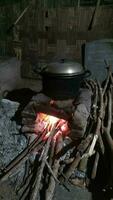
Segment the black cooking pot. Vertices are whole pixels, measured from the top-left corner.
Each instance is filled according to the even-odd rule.
[[[83,66],[80,64],[76,62],[66,62],[63,60],[62,60],[59,62],[51,63],[45,66],[43,70],[41,72],[42,77],[43,93],[55,100],[63,100],[73,98],[75,98],[78,94],[81,84],[81,83],[86,77],[90,76],[91,72],[88,70],[84,70]]]

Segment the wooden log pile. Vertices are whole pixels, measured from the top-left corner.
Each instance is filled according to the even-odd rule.
[[[109,162],[110,170],[104,172],[109,174],[108,178],[103,185],[103,190],[111,189],[112,191],[113,185],[113,163],[112,159],[113,155],[112,123],[112,109],[113,89],[112,91],[113,83],[113,78],[110,66],[107,67],[108,73],[107,78],[102,86],[99,82],[93,80],[89,80],[85,81],[84,85],[92,91],[92,104],[90,116],[88,120],[86,132],[85,132],[83,137],[73,141],[69,136],[65,137],[60,133],[58,137],[54,137],[59,128],[56,123],[50,132],[48,137],[44,140],[43,139],[47,132],[45,131],[36,135],[34,133],[36,113],[40,111],[45,111],[46,107],[43,105],[40,109],[39,105],[31,101],[29,108],[28,107],[22,112],[23,118],[22,122],[23,124],[23,131],[26,136],[31,139],[34,134],[36,138],[31,141],[30,139],[28,146],[7,166],[3,169],[0,175],[0,182],[8,178],[8,176],[12,175],[16,169],[20,166],[22,162],[26,162],[31,156],[35,154],[35,159],[29,164],[27,175],[24,180],[22,185],[18,188],[18,192],[22,200],[26,199],[33,200],[41,199],[42,195],[44,200],[51,200],[53,199],[56,183],[61,185],[67,189],[66,182],[82,187],[88,187],[92,180],[95,180],[98,173],[98,166],[101,159],[105,166],[105,171],[108,168],[107,163],[107,159],[109,156]],[[67,121],[71,119],[71,116],[66,115],[62,110],[50,109],[54,116],[60,116]],[[88,173],[88,166],[93,156],[93,163],[91,166],[90,173]]]

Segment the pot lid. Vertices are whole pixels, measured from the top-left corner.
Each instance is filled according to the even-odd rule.
[[[74,62],[68,62],[70,61],[66,62],[64,62],[60,61],[62,62],[57,62],[51,63],[47,65],[46,66],[44,70],[42,71],[45,72],[53,74],[64,75],[69,75],[80,74],[84,72],[84,68],[83,67],[80,63]]]

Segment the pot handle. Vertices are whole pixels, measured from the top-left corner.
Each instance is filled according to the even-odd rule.
[[[34,72],[37,74],[42,75],[45,70],[47,69],[46,64],[43,68],[41,67],[37,67],[37,69],[33,69],[33,73]]]
[[[84,78],[89,78],[87,77],[91,76],[91,71],[90,70],[86,70],[84,73]]]

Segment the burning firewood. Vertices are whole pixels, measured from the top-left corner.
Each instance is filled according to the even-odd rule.
[[[45,148],[44,154],[42,160],[41,165],[39,169],[40,170],[37,170],[35,182],[35,185],[30,196],[30,199],[33,200],[37,200],[38,195],[39,197],[40,184],[42,176],[42,175],[44,168],[44,167],[46,163],[47,156],[49,149],[51,141],[53,136],[56,132],[56,127],[54,127],[50,134],[50,136],[48,138]]]
[[[44,199],[48,200],[52,200],[54,193],[56,182],[53,176],[51,175],[48,188],[47,187],[46,194],[46,198]],[[59,159],[55,159],[52,167],[54,175],[57,177],[58,176],[58,172],[60,165],[60,160]],[[62,136],[61,135],[57,138],[57,142],[56,149],[55,153],[58,153],[62,148],[62,143],[63,145],[62,140]],[[60,142],[60,146],[59,144]]]

